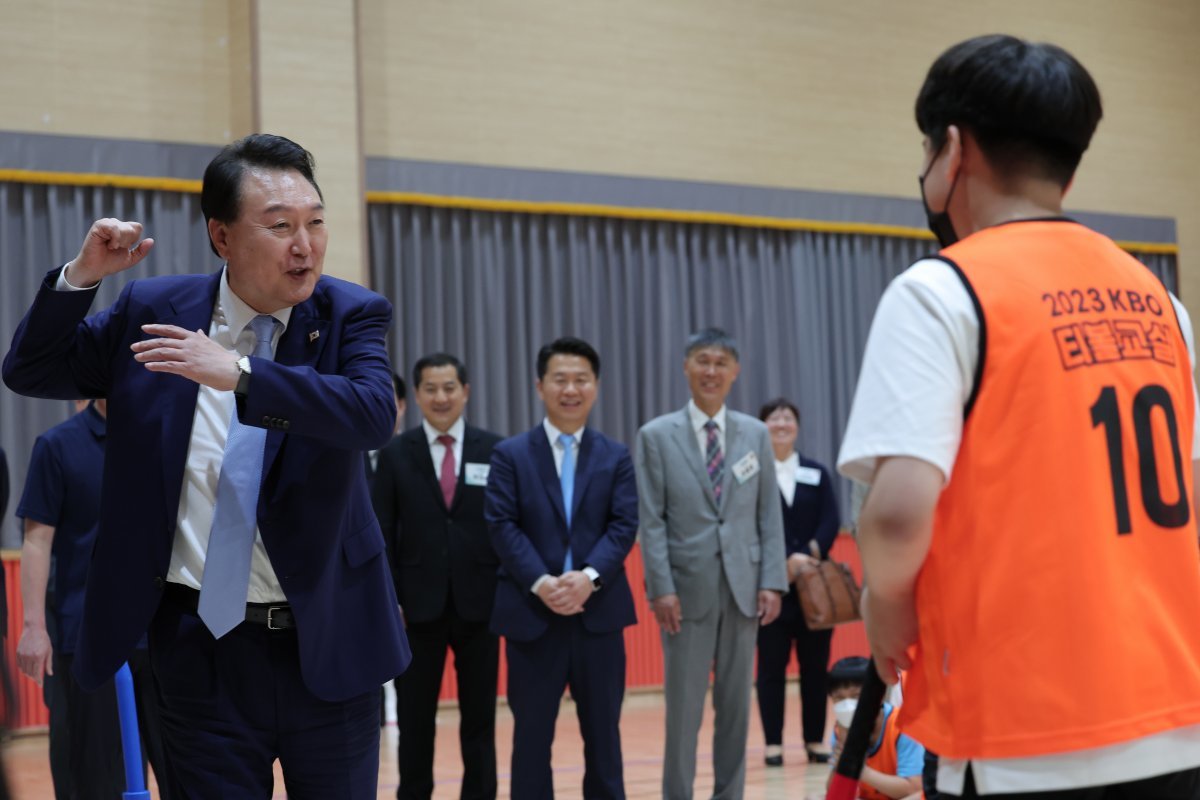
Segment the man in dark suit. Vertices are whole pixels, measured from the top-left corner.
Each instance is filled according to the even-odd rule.
[[[537,390],[547,409],[543,424],[499,444],[493,455],[484,512],[501,565],[491,629],[506,638],[508,699],[514,718],[511,795],[522,800],[552,799],[551,746],[563,691],[569,685],[576,706],[585,747],[584,798],[624,798],[619,721],[625,681],[624,628],[637,621],[623,564],[636,538],[638,491],[628,447],[584,426],[597,394],[600,362],[597,352],[583,340],[565,337],[543,347],[537,357]]]
[[[430,798],[434,789],[433,766],[437,706],[448,648],[454,652],[460,714],[459,735],[464,771],[460,795],[463,800],[495,799],[497,784],[494,732],[498,665],[498,637],[488,629],[494,595],[498,562],[484,523],[483,504],[492,452],[501,437],[466,424],[463,413],[471,392],[466,367],[453,354],[437,353],[418,359],[413,371],[414,398],[423,415],[422,424],[403,433],[380,451],[372,498],[388,544],[395,586],[414,659],[409,669],[396,682],[398,727],[401,733],[398,754],[400,780],[397,798]]]
[[[384,338],[391,318],[388,301],[360,287],[321,275],[327,239],[322,201],[309,152],[283,137],[256,134],[225,147],[206,169],[200,200],[213,250],[227,263],[215,274],[166,277],[130,282],[112,307],[85,319],[99,281],[141,262],[154,245],[139,223],[104,218],[93,224],[77,257],[49,274],[16,333],[2,372],[7,386],[20,393],[48,398],[103,397],[110,401],[100,524],[89,573],[73,672],[86,690],[110,679],[147,629],[168,753],[189,798],[271,798],[274,763],[280,760],[289,798],[375,798],[378,772],[378,686],[405,670],[409,658],[379,528],[369,502],[361,454],[388,441],[396,418]]]

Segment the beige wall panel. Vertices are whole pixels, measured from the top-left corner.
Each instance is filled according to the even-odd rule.
[[[258,123],[262,131],[288,136],[312,152],[317,162],[317,177],[324,195],[331,236],[324,269],[329,274],[366,284],[365,207],[358,71],[357,4],[352,0],[257,0],[256,23],[257,101]]]
[[[242,0],[0,0],[0,121],[4,130],[202,143],[227,142],[231,126],[229,30],[230,3]]]
[[[430,3],[413,0],[363,0],[364,130],[369,155],[909,196],[915,196],[921,142],[911,114],[915,94],[934,56],[966,36],[998,31],[1061,43],[1091,69],[1104,95],[1107,113],[1068,202],[1075,208],[1123,213],[1174,216],[1179,220],[1185,299],[1200,309],[1200,254],[1200,214],[1200,160],[1194,152],[1200,126],[1200,4],[1194,0],[1113,1],[1047,0],[746,0],[620,0],[591,4],[536,0]]]
[[[229,7],[229,44],[228,49],[229,103],[229,116],[231,139],[238,139],[257,130],[257,107],[255,101],[255,43],[254,38],[255,26],[254,3],[250,0],[233,0]]]

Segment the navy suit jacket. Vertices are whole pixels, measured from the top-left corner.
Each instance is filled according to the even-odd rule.
[[[395,415],[390,366],[384,344],[392,310],[385,299],[354,284],[322,276],[309,300],[296,306],[272,361],[251,357],[253,381],[237,412],[242,424],[268,428],[257,516],[262,540],[296,619],[302,675],[308,688],[319,698],[335,702],[370,691],[402,672],[411,658],[400,620],[384,552],[384,540],[371,506],[362,463],[362,451],[382,446],[390,438]],[[100,525],[88,578],[82,627],[75,657],[75,672],[82,686],[95,688],[113,675],[147,629],[161,599],[169,565],[199,384],[178,376],[151,372],[133,359],[130,344],[147,337],[139,327],[148,323],[174,324],[189,330],[209,330],[221,273],[153,278],[129,283],[111,308],[85,318],[96,291],[55,292],[58,269],[51,271],[18,329],[2,369],[5,383],[17,393],[44,398],[105,397],[109,402]]]
[[[542,424],[533,429],[499,443],[493,452],[484,509],[492,542],[501,564],[491,622],[492,631],[516,641],[531,641],[541,636],[556,615],[529,589],[543,574],[560,575],[569,541],[576,570],[591,565],[601,576],[602,588],[585,601],[582,623],[593,633],[616,631],[637,622],[624,562],[635,541],[637,528],[637,487],[632,461],[627,446],[586,427],[577,458],[571,529],[567,530],[561,486],[550,444]]]
[[[785,549],[788,556],[797,553],[811,555],[809,541],[817,542],[822,558],[827,558],[839,532],[840,524],[840,513],[830,473],[821,463],[799,455],[799,466],[820,471],[820,480],[817,485],[796,481],[792,507],[787,507],[780,495],[780,501],[783,506]],[[801,614],[799,601],[794,584],[790,584],[783,601],[780,618],[790,620]]]

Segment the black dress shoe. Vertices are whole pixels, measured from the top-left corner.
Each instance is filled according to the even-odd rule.
[[[812,763],[824,764],[829,762],[832,754],[823,752],[810,748],[806,747],[806,753],[808,761]]]
[[[768,755],[764,757],[764,764],[769,767],[783,767],[783,759],[782,755]]]

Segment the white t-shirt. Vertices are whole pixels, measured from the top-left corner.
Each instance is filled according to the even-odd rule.
[[[838,460],[838,471],[855,480],[870,484],[880,457],[901,456],[921,459],[937,467],[949,481],[962,437],[963,411],[973,387],[978,355],[980,325],[971,297],[954,269],[939,259],[920,260],[892,282],[883,295],[872,324],[854,400]],[[1125,782],[1200,766],[1200,728],[1200,724],[1109,746],[1038,757],[997,759],[941,759],[937,787],[952,794],[960,794],[969,762],[979,794],[1061,790]],[[1192,364],[1196,361],[1190,318],[1180,302],[1172,295]],[[1192,447],[1193,460],[1200,458],[1200,428],[1197,424]],[[1200,420],[1200,401],[1195,409]]]

